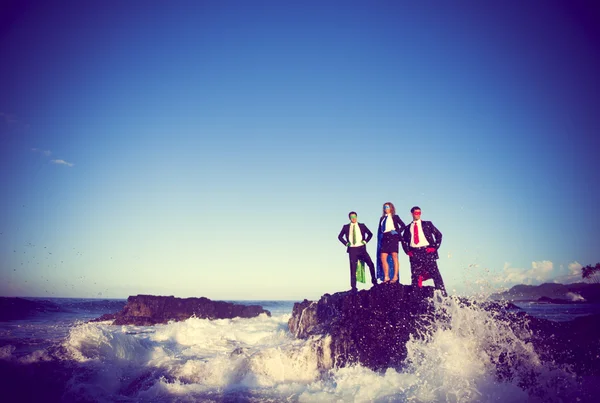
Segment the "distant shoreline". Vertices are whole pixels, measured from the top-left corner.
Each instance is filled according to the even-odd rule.
[[[560,303],[600,303],[600,284],[578,283],[567,284],[553,283],[545,283],[538,285],[516,285],[507,291],[490,295],[489,299],[500,301],[521,302]]]

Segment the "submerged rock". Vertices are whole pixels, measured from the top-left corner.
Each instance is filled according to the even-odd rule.
[[[113,325],[132,325],[145,326],[159,324],[165,324],[171,321],[182,321],[193,316],[204,319],[229,319],[237,317],[246,318],[253,318],[265,312],[270,317],[270,312],[257,305],[243,305],[220,301],[213,301],[205,297],[195,298],[178,298],[171,296],[138,295],[129,297],[124,308],[115,314],[107,314],[93,321],[113,320]]]

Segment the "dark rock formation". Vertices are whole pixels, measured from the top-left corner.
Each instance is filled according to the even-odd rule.
[[[577,295],[589,302],[600,302],[600,284],[577,283],[569,284],[547,283],[536,286],[532,285],[516,285],[506,292],[493,294],[489,298],[495,300],[524,301],[537,301],[540,297],[545,297],[553,299],[561,299],[573,301],[573,295]]]
[[[435,321],[435,327],[450,325],[446,314],[435,311],[432,303],[433,287],[415,288],[400,284],[379,285],[355,294],[348,292],[324,295],[318,302],[305,300],[294,305],[292,316],[288,323],[289,329],[296,337],[306,339],[314,335],[316,349],[319,353],[319,366],[324,369],[347,366],[358,363],[374,370],[390,368],[401,368],[407,355],[406,344],[410,337],[422,337]],[[554,322],[529,316],[514,305],[491,302],[480,303],[459,297],[458,302],[466,306],[476,305],[491,314],[489,319],[506,323],[513,329],[518,329],[523,341],[532,343],[535,350],[544,361],[571,365],[578,374],[589,374],[600,375],[600,316],[587,316],[568,322]],[[497,363],[499,377],[511,377],[511,357],[505,357]]]
[[[257,305],[246,305],[236,304],[220,301],[212,301],[206,298],[178,298],[171,296],[138,295],[129,297],[123,310],[115,314],[107,314],[92,321],[114,320],[112,325],[132,325],[145,326],[159,324],[165,324],[171,321],[181,321],[194,316],[205,319],[227,319],[236,317],[249,318],[265,313],[270,316],[270,312]]]
[[[556,322],[527,316],[527,326],[532,332],[532,342],[536,351],[544,360],[569,365],[578,375],[600,375],[600,314],[580,317],[566,322]]]
[[[323,353],[329,355],[322,360],[336,367],[340,367],[359,363],[372,369],[381,369],[399,366],[406,357],[406,344],[411,334],[415,334],[421,326],[432,319],[433,311],[429,300],[433,295],[433,287],[416,288],[399,284],[384,284],[354,294],[348,293],[325,294],[318,302],[304,301],[294,305],[293,312],[288,324],[290,330],[297,338],[307,338],[314,335],[330,335],[330,342],[323,346]]]

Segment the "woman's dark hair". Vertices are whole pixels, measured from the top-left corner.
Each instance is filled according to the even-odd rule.
[[[385,209],[385,205],[389,205],[390,207],[390,213],[392,216],[396,215],[395,206],[390,202],[385,202],[382,207],[383,211],[382,217],[386,215]]]

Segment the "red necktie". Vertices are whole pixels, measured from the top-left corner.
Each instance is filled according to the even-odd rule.
[[[415,245],[418,245],[419,243],[419,236],[417,223],[415,221],[414,230],[414,241]]]

